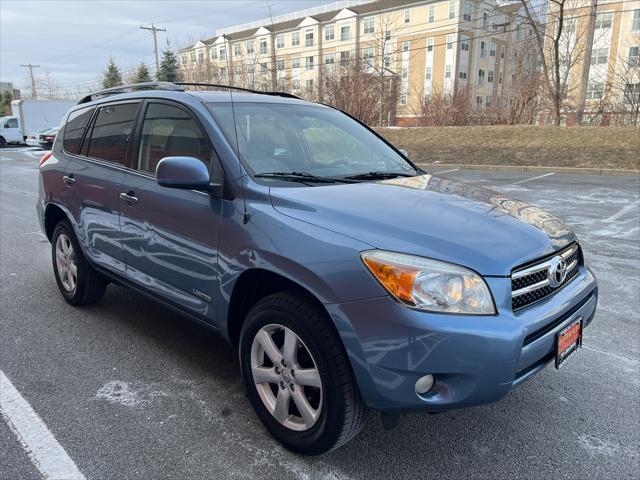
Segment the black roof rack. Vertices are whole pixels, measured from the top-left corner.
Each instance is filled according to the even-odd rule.
[[[247,88],[228,85],[223,84],[203,83],[181,82],[176,82],[173,84],[180,86],[212,87],[215,87],[225,89],[230,89],[245,92],[257,94],[276,96],[284,97],[286,98],[301,99],[301,97],[295,95],[287,92],[273,91],[261,91]]]
[[[224,89],[230,89],[245,92],[265,95],[278,96],[286,98],[301,99],[300,97],[287,92],[269,91],[261,91],[240,87],[222,84],[204,83],[180,82],[143,82],[123,85],[105,89],[86,95],[79,100],[78,104],[87,103],[107,96],[133,92],[139,90],[156,90],[179,91],[184,91],[184,86],[199,87],[214,87]]]
[[[128,93],[139,90],[160,90],[181,91],[185,90],[177,84],[169,82],[144,82],[142,83],[135,83],[118,86],[98,91],[81,98],[78,102],[78,104],[87,103],[91,101],[111,95],[124,93]]]

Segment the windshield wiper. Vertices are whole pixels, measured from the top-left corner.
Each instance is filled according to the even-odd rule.
[[[253,175],[258,178],[269,178],[287,181],[294,181],[305,183],[305,182],[314,183],[354,183],[348,179],[329,177],[324,177],[318,176],[304,172],[297,172],[293,171],[291,172],[265,172]]]
[[[412,174],[401,172],[391,172],[375,171],[359,174],[343,177],[347,179],[358,180],[369,180],[388,179],[400,177],[412,177],[418,175],[418,173]]]

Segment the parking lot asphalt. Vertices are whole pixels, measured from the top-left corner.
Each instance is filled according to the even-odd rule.
[[[580,238],[587,261],[599,279],[600,299],[597,316],[585,333],[584,348],[559,371],[549,367],[496,404],[435,415],[405,414],[394,431],[383,430],[378,414],[372,413],[365,429],[352,443],[325,456],[309,458],[294,455],[277,444],[260,424],[245,396],[236,352],[219,338],[138,295],[114,285],[96,306],[76,308],[64,303],[53,278],[49,244],[39,228],[35,212],[39,150],[0,149],[0,369],[25,399],[85,477],[98,479],[223,478],[299,478],[306,479],[437,478],[555,478],[638,478],[640,467],[640,178],[452,170],[442,175],[478,183],[543,207],[572,226]],[[0,479],[41,478],[29,455],[4,420],[0,419]]]

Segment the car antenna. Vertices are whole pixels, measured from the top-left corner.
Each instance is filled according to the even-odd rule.
[[[240,159],[239,147],[239,143],[236,118],[234,105],[232,88],[229,87],[230,98],[231,102],[232,113],[236,143],[236,154],[238,159],[240,174],[241,172],[240,183],[242,193],[243,203],[243,223],[247,224],[249,220],[249,215],[246,204],[246,198],[244,188],[244,182],[242,176],[242,167]]]

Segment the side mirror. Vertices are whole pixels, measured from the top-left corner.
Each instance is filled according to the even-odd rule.
[[[403,149],[399,149],[399,152],[404,156],[407,158],[409,157],[409,154],[407,150]]]
[[[200,190],[210,190],[214,187],[220,186],[211,184],[209,172],[207,166],[197,158],[189,157],[174,156],[161,159],[156,168],[156,173],[157,183],[161,186],[169,188]]]

